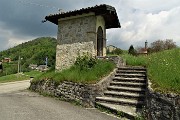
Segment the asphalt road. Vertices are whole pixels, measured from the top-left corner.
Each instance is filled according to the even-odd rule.
[[[58,100],[59,99],[53,98],[45,97],[36,93],[25,90],[29,85],[29,81],[23,81],[21,82],[17,82],[2,84],[0,84],[0,120],[119,120],[119,119],[113,116],[103,113],[96,109],[90,109],[84,108],[80,106],[76,106],[70,103]]]

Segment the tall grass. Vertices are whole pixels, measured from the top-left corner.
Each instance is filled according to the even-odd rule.
[[[147,57],[145,56],[134,56],[129,54],[126,54],[122,55],[122,56],[125,61],[127,65],[138,66],[146,66],[147,64]]]
[[[175,49],[173,50],[169,50],[161,52],[154,54],[151,55],[148,59],[149,64],[148,67],[148,73],[149,77],[152,81],[154,83],[153,86],[155,88],[158,90],[167,91],[175,92],[180,94],[180,49]]]
[[[136,57],[128,55],[123,56],[124,60],[125,58],[127,62],[127,64],[132,65],[142,65],[147,67],[148,69],[148,76],[152,83],[153,83],[152,86],[155,90],[163,92],[172,92],[180,94],[180,50],[178,47],[177,49],[169,50],[152,54],[147,56],[140,56]]]
[[[64,70],[61,72],[50,71],[41,75],[40,76],[35,78],[34,81],[45,79],[50,79],[55,81],[59,83],[63,81],[67,81],[83,83],[96,83],[103,77],[107,75],[115,68],[115,64],[109,61],[103,60],[98,60],[97,64],[92,68],[90,69],[83,69],[83,70],[76,66],[75,65],[68,69]]]

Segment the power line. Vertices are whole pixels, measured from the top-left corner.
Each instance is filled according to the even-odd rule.
[[[20,3],[28,5],[30,5],[42,7],[48,8],[57,9],[58,11],[63,9],[60,9],[54,6],[50,6],[36,3],[24,1],[22,0],[18,0],[19,2]]]
[[[29,5],[37,6],[41,7],[54,9],[58,10],[59,13],[62,13],[63,9],[62,9],[52,6],[45,5],[31,2],[29,2],[22,0],[17,0],[20,2],[18,3]],[[47,21],[48,20],[42,20],[41,22],[43,23]]]

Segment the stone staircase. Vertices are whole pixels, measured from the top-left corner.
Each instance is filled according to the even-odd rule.
[[[96,97],[96,106],[100,106],[113,111],[120,112],[123,116],[128,118],[130,119],[134,119],[137,114],[140,113],[142,108],[145,103],[145,99],[147,84],[147,80],[146,69],[142,67],[122,67],[118,68],[114,77],[107,88],[108,89],[104,92],[104,96],[98,97]]]

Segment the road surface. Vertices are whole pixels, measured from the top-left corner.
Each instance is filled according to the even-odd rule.
[[[73,105],[70,103],[58,100],[54,98],[45,97],[36,93],[29,91],[25,89],[29,86],[29,81],[22,81],[20,82],[14,82],[10,83],[0,84],[0,120],[119,120],[119,119],[113,116],[108,115],[99,111],[96,109],[89,109],[78,106]]]

